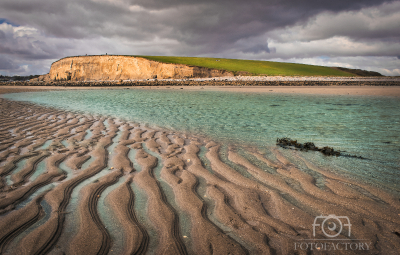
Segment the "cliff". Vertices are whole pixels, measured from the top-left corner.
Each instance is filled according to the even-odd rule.
[[[203,78],[227,76],[233,76],[232,72],[201,67],[174,64],[170,64],[149,60],[139,57],[104,55],[99,56],[87,56],[69,57],[61,59],[53,63],[48,74],[41,76],[37,79],[31,81],[102,81],[119,80],[158,79],[168,79],[172,78],[176,79],[187,78]]]

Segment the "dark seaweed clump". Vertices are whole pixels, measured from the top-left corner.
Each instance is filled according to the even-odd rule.
[[[298,143],[297,140],[293,140],[289,138],[285,137],[286,138],[277,138],[276,143],[279,146],[286,149],[297,149],[303,151],[310,151],[308,150],[314,151],[318,151],[327,156],[337,156],[353,157],[355,158],[366,159],[362,157],[354,155],[346,154],[340,151],[336,150],[335,150],[331,147],[326,146],[322,148],[317,147],[314,143],[310,142],[303,143]]]

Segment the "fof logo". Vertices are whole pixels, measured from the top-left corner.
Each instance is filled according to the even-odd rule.
[[[349,218],[346,216],[340,216],[332,215],[324,216],[320,215],[322,216],[318,216],[314,219],[314,223],[312,224],[313,228],[313,235],[315,238],[316,234],[316,230],[319,226],[325,236],[329,238],[333,238],[336,237],[342,233],[343,229],[343,227],[347,227],[348,229],[348,237],[350,237],[351,233],[351,224]]]

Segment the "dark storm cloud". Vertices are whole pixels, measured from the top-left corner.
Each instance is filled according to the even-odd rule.
[[[327,12],[319,14],[311,18],[304,24],[299,24],[288,31],[275,31],[274,39],[281,41],[286,41],[299,40],[306,41],[317,40],[340,36],[344,36],[355,41],[362,40],[389,42],[398,43],[400,39],[400,2],[398,1],[392,4],[384,4],[376,8],[365,8],[358,11],[348,11],[337,13]],[[289,36],[291,34],[297,34],[297,39]]]
[[[136,0],[129,3],[141,6],[147,9],[163,10],[173,8],[181,11],[177,14],[179,18],[179,23],[175,22],[175,28],[183,33],[189,33],[195,35],[197,31],[201,35],[207,35],[213,38],[221,34],[226,35],[226,41],[237,40],[244,37],[252,36],[256,36],[270,30],[287,26],[292,25],[298,22],[305,21],[310,17],[318,13],[325,11],[337,12],[345,10],[357,10],[363,7],[376,6],[386,1],[382,0],[327,1],[315,0],[302,1],[294,0],[258,0],[236,1],[228,0],[212,1],[214,0],[203,1],[149,0]],[[176,17],[163,17],[167,24],[174,22]],[[218,25],[201,21],[213,20],[218,19]],[[189,11],[192,8],[200,8],[201,12],[196,13]],[[223,38],[217,37],[216,39],[223,40]]]
[[[82,38],[96,34],[100,34],[95,30],[103,25],[102,24],[106,23],[110,15],[112,15],[112,6],[108,6],[99,10],[99,4],[87,0],[81,1],[62,1],[56,0],[52,1],[42,0],[35,0],[29,1],[25,0],[17,1],[4,0],[2,4],[2,9],[5,13],[0,13],[2,16],[7,15],[12,20],[21,25],[32,26],[41,30],[47,34],[59,37],[72,38]],[[115,23],[119,21],[113,19]]]
[[[311,16],[323,11],[329,11],[356,10],[363,7],[378,5],[385,0],[324,1],[318,0],[299,1],[295,0],[281,0],[213,1],[209,0],[203,1],[164,0],[108,1],[75,0],[67,1],[55,0],[51,1],[45,0],[2,0],[2,6],[0,14],[21,25],[31,25],[55,36],[70,38],[83,38],[97,35],[131,37],[131,38],[150,37],[150,34],[160,34],[172,38],[177,38],[191,44],[218,43],[230,43],[249,36],[256,36],[273,29],[290,25],[300,21],[305,21]],[[143,7],[143,11],[135,12],[129,12],[129,6]],[[169,29],[169,34],[164,32]]]
[[[0,54],[30,59],[56,59],[69,54],[75,55],[88,53],[95,54],[110,52],[117,54],[146,54],[177,55],[235,57],[259,59],[301,57],[312,57],[313,53],[303,47],[298,51],[289,56],[286,49],[294,42],[304,42],[322,40],[342,36],[352,41],[374,44],[372,56],[381,55],[378,49],[383,41],[394,44],[399,42],[400,30],[395,13],[400,11],[392,8],[391,3],[400,1],[370,0],[307,0],[303,1],[293,0],[203,0],[68,0],[1,0],[0,15]],[[380,17],[364,21],[369,14],[361,15],[360,11],[372,7],[379,7]],[[21,30],[5,33],[5,24],[15,27],[20,26]],[[340,55],[342,51],[338,48],[337,52],[330,50],[326,55]],[[385,55],[397,56],[398,52],[393,55],[391,51],[396,51],[396,47],[390,47],[390,52],[386,51]],[[350,12],[360,16],[358,23],[352,18]],[[30,28],[35,29],[32,33],[21,28]],[[366,45],[362,55],[369,53]],[[386,15],[392,18],[381,22]],[[343,54],[349,54],[349,50],[345,50]],[[359,54],[356,49],[352,54]],[[348,16],[340,18],[343,13]]]
[[[201,45],[207,45],[207,49],[211,49],[215,52],[232,45],[239,40],[243,38],[258,36],[274,29],[280,28],[307,21],[309,17],[321,12],[326,11],[337,12],[345,10],[356,10],[362,7],[377,5],[385,1],[315,1],[311,0],[307,1],[282,1],[278,0],[266,1],[253,0],[247,1],[202,1],[200,5],[198,1],[154,1],[140,0],[131,2],[145,8],[161,10],[168,9],[172,7],[180,11],[173,16],[159,17],[165,24],[174,24],[172,36],[180,35],[180,40],[190,44]],[[191,10],[195,8],[201,10],[197,13]],[[216,23],[212,22],[214,19]]]
[[[377,5],[385,1],[383,0],[351,0],[353,1],[343,0],[330,1],[324,0],[308,0],[304,1],[292,0],[249,0],[245,1],[241,0],[204,0],[200,2],[203,4],[212,4],[217,3],[222,7],[230,7],[253,6],[256,8],[262,6],[260,7],[265,7],[266,5],[301,8],[302,9],[320,9],[338,11],[345,9],[358,9],[364,7],[373,5]],[[198,0],[132,0],[128,3],[140,5],[147,8],[156,9],[161,9],[174,7],[178,7],[184,5],[195,5],[200,4]]]

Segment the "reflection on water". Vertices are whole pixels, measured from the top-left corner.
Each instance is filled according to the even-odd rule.
[[[221,142],[257,145],[261,148],[275,145],[276,138],[286,136],[302,142],[313,142],[319,147],[328,146],[367,158],[370,160],[339,157],[327,157],[315,152],[302,153],[303,156],[323,166],[335,169],[342,173],[369,181],[377,182],[398,190],[400,163],[398,155],[400,151],[400,100],[395,98],[357,96],[294,95],[197,91],[139,90],[133,89],[127,90],[118,89],[114,90],[60,91],[10,94],[3,96],[14,100],[28,101],[69,110],[99,115],[113,116],[122,119],[130,120],[154,127],[165,128],[182,132],[200,134]]]

